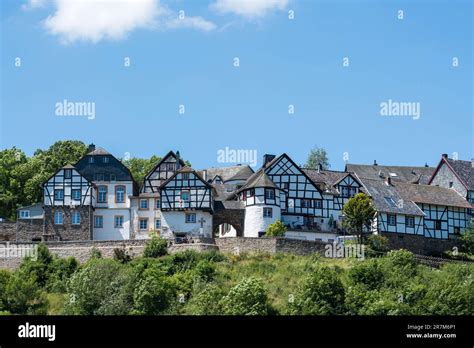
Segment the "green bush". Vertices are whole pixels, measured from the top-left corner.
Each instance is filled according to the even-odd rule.
[[[90,258],[102,258],[102,254],[100,250],[96,247],[94,246],[91,250],[90,254]]]
[[[461,237],[462,246],[462,250],[470,254],[474,254],[474,224],[471,224],[463,233]]]
[[[169,281],[164,274],[148,268],[143,274],[143,278],[139,280],[133,294],[135,313],[139,314],[154,315],[162,314],[166,312],[174,300],[174,293]]]
[[[387,253],[390,249],[389,247],[389,243],[387,238],[379,235],[370,235],[367,239],[367,256],[372,257],[378,257],[382,256]]]
[[[216,285],[212,284],[207,284],[204,288],[191,298],[189,302],[186,306],[185,313],[193,315],[219,315],[223,313],[221,300],[225,294],[220,287]]]
[[[0,269],[0,311],[2,311],[6,306],[6,289],[12,275],[11,272],[5,269]]]
[[[78,269],[79,265],[78,261],[73,257],[64,258],[55,258],[50,265],[49,270],[49,276],[47,281],[46,288],[49,292],[61,293],[65,293],[67,290],[67,282],[77,269]]]
[[[144,250],[143,256],[146,257],[154,258],[162,256],[167,254],[168,253],[167,246],[167,241],[164,239],[155,235],[153,235],[151,239],[146,243]]]
[[[344,304],[345,290],[343,285],[336,270],[323,266],[319,266],[308,276],[304,280],[297,290],[294,300],[289,302],[289,313],[303,315],[327,315],[342,314],[344,310]]]
[[[347,314],[358,315],[408,315],[412,313],[409,305],[403,303],[401,295],[387,289],[377,290],[370,290],[360,283],[359,285],[351,286],[347,289],[345,304],[347,310]]]
[[[125,247],[121,247],[123,248],[114,248],[113,253],[114,253],[113,258],[117,261],[124,264],[130,262],[132,259]]]
[[[267,292],[262,282],[254,277],[250,277],[242,280],[235,286],[231,288],[228,294],[222,298],[222,309],[224,314],[231,315],[266,315],[269,311]]]
[[[108,259],[91,259],[85,263],[71,278],[68,284],[68,291],[69,301],[67,305],[67,313],[73,314],[90,315],[98,314],[102,305],[107,301],[117,292],[117,286],[116,279],[120,279],[120,274],[124,269],[125,266],[114,260]]]
[[[195,272],[197,276],[201,279],[206,282],[211,282],[214,278],[216,271],[216,269],[215,264],[206,260],[202,260],[200,261],[199,261],[195,268]]]
[[[348,278],[353,285],[361,284],[365,286],[368,290],[372,290],[380,288],[383,284],[384,278],[384,273],[382,269],[379,264],[378,260],[374,259],[370,259],[356,263],[348,272]]]
[[[46,314],[47,300],[43,294],[36,277],[33,273],[29,273],[19,270],[12,275],[7,283],[4,296],[5,298],[5,306],[6,310],[13,314],[35,314],[42,315]]]
[[[272,237],[280,237],[284,236],[287,230],[286,226],[279,220],[278,220],[273,223],[269,225],[265,234],[265,236]]]

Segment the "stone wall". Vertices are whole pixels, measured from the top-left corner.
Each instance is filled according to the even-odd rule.
[[[92,217],[93,215],[91,206],[76,207],[72,209],[66,206],[49,207],[45,205],[44,209],[45,223],[45,239],[50,240],[75,241],[80,240],[92,240]],[[58,225],[54,224],[54,212],[59,211],[63,212],[63,225]],[[78,225],[73,225],[71,222],[72,213],[79,210],[81,218],[81,223]]]
[[[11,241],[15,240],[16,227],[16,223],[14,222],[0,222],[0,241]]]
[[[406,249],[416,254],[437,256],[442,254],[445,251],[451,250],[455,246],[459,248],[461,242],[453,238],[448,240],[444,239],[426,238],[428,237],[407,234],[391,233],[384,233],[381,235],[388,239],[390,249]]]
[[[324,254],[326,243],[318,241],[313,241],[278,238],[258,238],[240,237],[232,238],[219,238],[215,240],[220,252],[237,254],[244,253],[256,253],[260,252],[267,253],[291,253],[301,255],[316,253]]]

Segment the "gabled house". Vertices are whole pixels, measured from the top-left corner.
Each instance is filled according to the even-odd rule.
[[[455,191],[472,204],[474,204],[474,161],[458,160],[448,158],[448,154],[443,154],[439,163],[432,175],[429,181],[429,184],[451,189]],[[474,208],[469,211],[470,218],[474,218]]]

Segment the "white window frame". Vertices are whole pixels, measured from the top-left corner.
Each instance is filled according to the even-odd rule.
[[[143,210],[147,210],[149,208],[148,203],[148,199],[140,199],[139,206],[139,208]],[[142,203],[145,202],[145,206],[142,206]]]
[[[141,231],[146,230],[148,230],[148,218],[140,218],[139,221],[139,228]],[[145,225],[143,227],[142,224],[144,221]]]
[[[94,228],[103,228],[103,216],[101,215],[95,215],[94,218]],[[97,224],[98,218],[100,222],[100,224]]]

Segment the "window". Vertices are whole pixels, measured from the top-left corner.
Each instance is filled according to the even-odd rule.
[[[148,199],[140,199],[140,209],[148,209]]]
[[[90,156],[88,161],[90,164],[94,163],[94,159],[91,155],[91,158]]]
[[[140,230],[147,230],[148,228],[148,219],[146,218],[141,218],[139,222],[139,226]]]
[[[387,221],[388,225],[395,226],[397,222],[396,221],[396,215],[394,214],[387,214]]]
[[[81,190],[77,189],[73,189],[72,192],[72,199],[75,200],[79,200],[80,202],[81,198]]]
[[[57,200],[63,200],[64,198],[64,190],[60,189],[58,189],[54,191],[54,199]]]
[[[348,197],[349,195],[349,188],[345,186],[342,186],[341,189],[341,193],[343,197]]]
[[[114,217],[114,227],[117,228],[122,228],[123,226],[124,217],[118,215]]]
[[[96,215],[94,218],[94,227],[97,228],[103,228],[103,216]]]
[[[99,186],[98,189],[98,203],[106,203],[107,201],[107,186]]]
[[[183,173],[182,175],[182,179],[185,180],[189,180],[190,175],[188,174],[190,173]]]
[[[71,169],[65,169],[64,172],[64,178],[68,179],[72,177],[72,173]]]
[[[155,209],[160,209],[160,198],[156,198],[155,201]]]
[[[231,225],[227,223],[224,223],[223,228],[223,232],[225,233],[230,232],[231,228]]]
[[[301,207],[304,208],[311,208],[311,200],[309,199],[302,199],[301,202]]]
[[[190,200],[190,196],[189,191],[181,191],[181,200],[184,201],[188,201]]]
[[[320,200],[315,200],[315,208],[319,209],[322,208],[322,201]]]
[[[166,171],[174,171],[175,169],[175,164],[173,163],[167,163],[165,169],[166,167]]]
[[[71,220],[72,225],[78,225],[80,224],[81,220],[80,212],[76,211],[75,211],[72,213]]]
[[[110,174],[110,181],[116,181],[116,175],[114,174]]]
[[[263,211],[263,217],[271,218],[272,216],[272,208],[265,208],[264,206]]]
[[[21,210],[20,213],[20,218],[29,218],[30,216],[30,211],[28,210]]]
[[[118,203],[124,203],[125,199],[125,186],[116,186],[115,189],[115,202]]]
[[[435,220],[435,230],[441,230],[441,225],[442,225],[440,220]]]
[[[415,220],[413,216],[407,216],[406,215],[405,220],[406,227],[413,228],[414,228],[415,224]]]
[[[185,218],[185,222],[188,223],[195,223],[196,221],[196,214],[194,213],[186,213]]]
[[[160,229],[161,227],[161,220],[159,219],[155,219],[155,229]]]
[[[106,156],[102,158],[103,163],[109,163],[109,157],[106,157]]]
[[[104,181],[104,174],[94,174],[93,180],[96,181]]]
[[[247,197],[253,197],[255,192],[255,190],[253,189],[251,189],[247,191]]]
[[[275,193],[274,189],[270,189],[266,188],[265,191],[265,198],[268,199],[274,199],[275,197]]]
[[[384,198],[386,202],[389,206],[390,207],[397,207],[395,200],[391,197],[384,197]]]
[[[357,193],[357,188],[355,187],[349,187],[349,195],[350,197],[354,197]]]
[[[63,213],[61,212],[55,212],[54,215],[54,224],[57,225],[62,225],[63,223]]]

